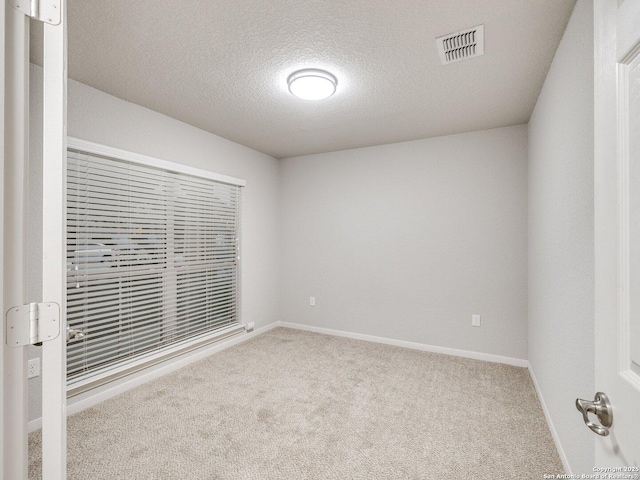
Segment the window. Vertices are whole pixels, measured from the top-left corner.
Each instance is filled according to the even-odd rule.
[[[179,166],[161,162],[161,168],[69,147],[67,174],[67,323],[71,333],[80,332],[85,336],[69,341],[67,347],[67,383],[70,394],[75,394],[121,375],[242,329],[239,323],[239,250],[241,181],[221,176],[224,181],[178,172]]]

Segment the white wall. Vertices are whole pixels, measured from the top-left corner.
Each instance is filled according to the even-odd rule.
[[[277,278],[279,266],[278,161],[273,158],[155,112],[119,99],[74,81],[70,81],[68,93],[68,134],[75,137],[223,174],[245,179],[247,183],[243,193],[242,230],[242,321],[255,323],[258,328],[279,320]],[[30,181],[31,197],[29,226],[31,239],[28,276],[30,301],[38,301],[41,291],[41,220],[42,216],[40,186],[42,179],[41,151],[42,69],[31,65],[31,161]],[[37,379],[30,382],[30,398],[29,419],[40,417],[39,385]],[[33,346],[30,356],[39,356],[39,350]]]
[[[591,473],[594,462],[594,434],[584,426],[574,404],[576,397],[592,398],[594,394],[594,166],[593,128],[594,114],[593,61],[593,18],[592,1],[578,0],[551,67],[529,124],[529,289],[528,293],[529,311],[529,360],[551,420],[573,473]]]
[[[282,160],[280,204],[282,233],[281,310],[283,321],[426,344],[523,359],[527,358],[526,321],[527,152],[526,125]],[[482,327],[471,327],[471,314],[482,314]],[[309,307],[309,296],[316,296],[317,307]]]

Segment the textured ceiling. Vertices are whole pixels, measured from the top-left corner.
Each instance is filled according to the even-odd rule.
[[[523,123],[528,121],[575,0],[219,0],[69,0],[69,77],[115,96],[149,108],[278,158],[368,146]],[[485,56],[441,66],[434,38],[480,24],[485,24]],[[326,68],[338,77],[338,92],[328,100],[313,102],[296,99],[287,90],[286,77],[300,67]],[[42,64],[41,30],[33,28],[32,62]]]

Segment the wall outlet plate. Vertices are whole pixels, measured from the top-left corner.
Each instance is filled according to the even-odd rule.
[[[479,315],[472,315],[472,326],[479,327],[481,326],[481,316]]]
[[[27,370],[28,374],[28,379],[35,378],[33,377],[38,377],[40,374],[40,358],[35,358],[28,361],[28,366]]]
[[[316,298],[314,297],[310,297],[309,301],[309,305],[312,306],[316,306]]]

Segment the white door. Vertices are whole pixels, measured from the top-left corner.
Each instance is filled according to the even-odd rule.
[[[596,390],[607,394],[612,408],[612,423],[607,436],[596,436],[596,468],[618,467],[623,469],[615,474],[639,475],[640,461],[640,0],[598,0],[594,2],[595,12],[595,223],[596,296],[595,355]],[[598,425],[598,420],[592,415],[591,420]],[[631,476],[615,478],[640,478]]]

